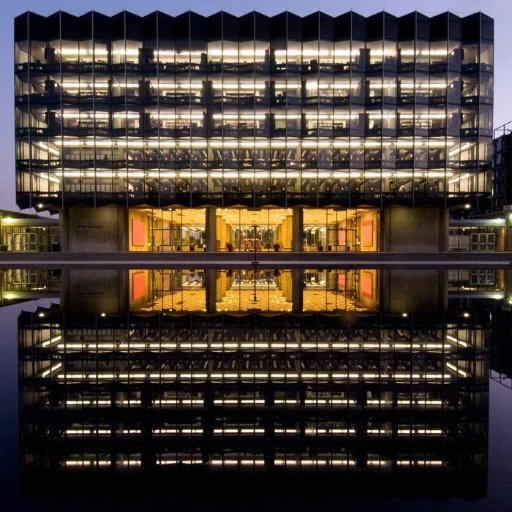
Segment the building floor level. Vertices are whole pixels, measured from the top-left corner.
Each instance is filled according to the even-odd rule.
[[[65,208],[61,214],[61,240],[62,250],[72,252],[177,251],[229,251],[255,252],[266,251],[322,252],[371,251],[417,251],[434,252],[446,250],[448,234],[448,216],[444,208],[434,207],[409,208],[397,206],[380,209],[370,207],[352,208],[278,208],[272,207],[255,209],[243,208],[171,208],[159,209],[147,207],[127,208],[111,205],[98,208],[79,206]]]

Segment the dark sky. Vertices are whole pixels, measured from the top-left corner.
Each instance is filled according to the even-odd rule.
[[[305,15],[320,9],[331,15],[337,15],[352,9],[363,15],[371,15],[384,9],[395,15],[402,15],[414,10],[418,10],[427,15],[433,15],[449,10],[457,15],[464,16],[481,10],[495,19],[495,107],[494,126],[499,126],[512,119],[512,101],[509,100],[512,70],[512,0],[374,0],[295,0],[291,2],[287,0],[189,0],[185,2],[171,2],[147,0],[124,0],[120,1],[108,0],[27,0],[20,2],[5,0],[2,4],[2,15],[0,19],[0,109],[0,156],[1,168],[0,209],[17,209],[15,202],[14,127],[13,88],[13,18],[29,9],[43,15],[47,15],[61,9],[74,14],[82,14],[92,9],[108,14],[113,14],[124,9],[143,15],[158,9],[173,15],[178,14],[189,8],[199,13],[208,15],[223,10],[239,15],[256,9],[265,14],[272,15],[288,9],[299,15]]]

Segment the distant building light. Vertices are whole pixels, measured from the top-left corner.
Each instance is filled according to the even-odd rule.
[[[471,204],[468,203],[463,206],[467,209],[470,209],[471,208]]]
[[[469,318],[470,317],[470,313],[468,312],[464,312],[463,315],[465,318]]]
[[[408,313],[404,312],[403,314],[402,312],[402,317],[407,318],[408,317]]]

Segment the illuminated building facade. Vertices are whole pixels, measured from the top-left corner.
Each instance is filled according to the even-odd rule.
[[[491,203],[490,165],[492,140],[493,76],[493,20],[479,12],[462,19],[448,12],[431,18],[415,13],[398,18],[383,12],[367,18],[351,12],[335,17],[318,12],[302,18],[286,12],[270,18],[255,12],[239,17],[222,12],[205,18],[190,11],[174,18],[158,11],[141,18],[126,11],[110,17],[94,12],[77,17],[61,12],[46,17],[26,12],[15,20],[17,202],[19,206],[60,211],[62,250],[122,251],[273,250],[314,251],[447,250],[448,208],[469,204],[476,211],[485,210]]]

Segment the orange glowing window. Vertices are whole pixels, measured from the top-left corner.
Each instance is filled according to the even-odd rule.
[[[373,299],[374,277],[372,272],[362,271],[360,279],[361,289],[361,293],[362,297],[369,299]]]
[[[362,221],[361,230],[361,245],[364,247],[369,247],[373,246],[373,220]]]
[[[144,221],[136,219],[132,219],[132,245],[137,246],[146,246],[146,232],[145,225]]]
[[[134,301],[145,296],[146,290],[146,272],[137,272],[132,275],[132,300]]]

